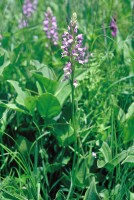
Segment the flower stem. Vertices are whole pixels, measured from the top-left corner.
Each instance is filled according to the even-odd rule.
[[[76,160],[77,144],[77,134],[76,127],[75,112],[75,95],[74,80],[74,76],[75,68],[73,65],[72,69],[71,80],[71,89],[72,95],[71,93],[72,100],[71,98],[72,103],[71,101],[72,105],[72,112],[71,121],[74,132],[75,142],[74,147],[74,151],[73,162],[72,167],[71,182],[69,192],[67,198],[67,200],[69,200],[71,196],[73,190],[75,179],[75,166]]]

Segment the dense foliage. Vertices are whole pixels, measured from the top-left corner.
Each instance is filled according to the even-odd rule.
[[[120,200],[134,200],[134,50],[133,30],[134,24],[134,0],[100,0],[50,0],[0,0],[0,7],[0,130],[0,200],[7,200]]]

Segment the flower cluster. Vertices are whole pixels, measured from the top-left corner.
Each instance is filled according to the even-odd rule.
[[[56,45],[58,44],[58,39],[57,24],[56,18],[57,17],[53,16],[53,14],[50,8],[48,8],[46,13],[45,14],[45,18],[43,22],[44,27],[43,30],[45,31],[47,38],[49,38],[52,42],[55,46]]]
[[[88,57],[86,55],[86,49],[87,51],[86,47],[82,47],[83,40],[83,36],[82,34],[74,35],[69,32],[64,32],[64,34],[62,36],[63,39],[61,48],[63,49],[62,57],[69,56],[67,57],[72,57],[77,61],[78,61],[79,64],[83,64],[88,62]],[[77,30],[75,29],[74,29],[75,31]]]
[[[117,30],[116,19],[114,18],[113,17],[110,23],[110,28],[112,32],[111,33],[113,37],[116,37],[117,33]]]
[[[24,20],[23,18],[18,21],[19,25],[17,26],[21,29],[28,26],[28,19],[30,18],[37,8],[38,0],[25,0],[23,6],[23,14],[25,18]]]
[[[63,67],[64,73],[64,79],[62,81],[68,80],[69,79],[71,74],[72,74],[72,66],[71,62],[67,62],[64,68]],[[78,84],[76,79],[75,81],[74,79],[73,83],[74,87],[77,87]]]
[[[35,11],[37,7],[38,1],[39,0],[32,0],[34,1],[30,0],[25,0],[23,6],[23,14],[28,18],[32,17],[31,16]]]
[[[65,80],[70,78],[68,77],[71,75],[72,71],[71,66],[71,62],[70,62],[66,63],[66,64],[63,70],[64,70],[64,78]]]
[[[83,47],[83,35],[81,34],[77,34],[77,22],[76,15],[75,12],[69,26],[68,27],[68,31],[64,32],[63,36],[62,34],[62,40],[63,38],[61,49],[63,50],[62,55],[62,57],[68,57],[69,61],[66,65],[64,69],[64,80],[65,80],[69,79],[73,69],[71,68],[72,64],[72,59],[74,64],[74,62],[78,62],[80,64],[84,64],[88,62],[88,55],[86,53],[86,47]],[[74,85],[75,86],[76,84],[76,79]]]

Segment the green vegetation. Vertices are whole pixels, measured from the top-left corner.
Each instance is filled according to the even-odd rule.
[[[100,0],[32,0],[0,0],[0,118],[0,200],[134,200],[134,50],[134,0]],[[48,18],[52,18],[50,23],[48,27]]]

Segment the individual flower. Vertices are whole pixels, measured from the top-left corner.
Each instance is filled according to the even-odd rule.
[[[57,24],[56,18],[57,17],[53,16],[52,10],[49,8],[48,8],[45,14],[45,18],[43,22],[44,27],[43,30],[45,31],[47,38],[49,38],[55,46],[56,45],[58,44],[58,39]]]
[[[69,77],[72,72],[71,66],[71,62],[67,62],[69,63],[66,63],[65,67],[63,68],[64,72],[64,80],[70,79],[69,78]]]
[[[92,156],[95,158],[97,158],[97,154],[94,152],[92,152]]]
[[[74,80],[73,84],[75,88],[79,85],[78,84],[77,80]]]
[[[63,50],[62,55],[62,57],[67,57],[69,61],[66,65],[69,63],[70,66],[72,66],[71,70],[69,70],[69,74],[67,68],[65,65],[64,72],[64,78],[63,80],[69,79],[72,72],[74,68],[73,67],[74,63],[84,64],[88,62],[88,57],[89,57],[86,52],[87,52],[87,48],[83,46],[83,34],[77,34],[78,30],[77,23],[77,17],[75,13],[74,13],[70,23],[68,27],[68,31],[65,31],[63,35],[62,36],[62,44],[61,49]],[[74,83],[74,87],[75,86],[79,85],[75,83],[77,83],[75,79]]]
[[[116,19],[114,18],[113,17],[110,23],[110,27],[112,36],[115,37],[116,37],[117,33],[118,28],[117,30]]]

